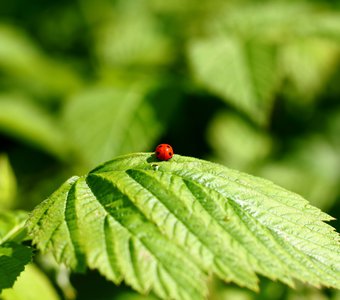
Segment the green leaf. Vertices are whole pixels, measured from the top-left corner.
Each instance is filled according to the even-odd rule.
[[[46,275],[40,271],[37,267],[32,264],[28,264],[12,288],[3,290],[1,294],[1,299],[6,300],[18,300],[22,299],[29,300],[56,300],[60,299],[57,293],[50,282]]]
[[[218,160],[224,164],[236,169],[248,170],[258,164],[266,158],[270,152],[272,147],[272,143],[269,137],[262,131],[256,128],[251,124],[246,122],[235,114],[224,112],[217,115],[210,124],[207,136],[209,142]]]
[[[15,175],[11,167],[8,157],[4,154],[0,154],[0,208],[9,208],[14,206],[14,204],[16,193],[17,188]]]
[[[228,4],[224,6],[217,6],[218,10],[206,24],[203,32],[206,36],[192,39],[188,48],[189,60],[194,78],[206,89],[219,96],[226,102],[245,113],[259,124],[266,124],[269,118],[276,91],[286,77],[291,80],[299,93],[298,99],[311,99],[324,88],[325,83],[336,70],[339,60],[340,14],[310,3],[274,1],[260,3]]]
[[[325,86],[331,75],[333,75],[337,69],[340,51],[339,42],[330,41],[323,38],[312,38],[299,38],[283,46],[280,50],[280,60],[284,75],[289,78],[293,84],[298,94],[298,98],[302,101],[305,100],[309,106],[311,99],[312,101]],[[296,97],[294,97],[295,102]]]
[[[258,41],[248,41],[239,37],[226,34],[222,35],[216,35],[210,38],[199,40],[195,40],[190,44],[189,51],[189,56],[192,67],[194,77],[204,86],[221,97],[225,101],[231,104],[247,114],[254,120],[261,124],[265,124],[271,111],[273,99],[273,95],[278,83],[278,75],[276,61],[276,50],[272,45]]]
[[[71,178],[34,210],[28,223],[29,230],[35,244],[42,251],[52,251],[57,261],[78,270],[84,270],[86,266],[99,270],[102,274],[116,283],[125,282],[141,293],[152,290],[160,297],[166,299],[203,299],[208,289],[203,282],[208,274],[214,273],[222,280],[257,290],[258,284],[257,273],[293,286],[296,279],[318,286],[323,285],[339,288],[340,263],[339,246],[339,237],[332,227],[324,223],[333,218],[311,205],[302,197],[281,188],[266,180],[248,175],[211,162],[175,155],[170,161],[160,162],[150,153],[137,153],[116,158],[96,168],[86,176]]]
[[[161,132],[162,125],[157,119],[154,111],[145,97],[145,87],[135,85],[131,85],[128,89],[109,88],[101,87],[93,88],[73,97],[65,107],[64,116],[64,122],[70,138],[73,142],[77,152],[85,164],[92,167],[101,162],[112,158],[117,155],[142,149],[147,150]]]
[[[2,289],[11,287],[19,275],[24,269],[26,264],[31,261],[32,253],[32,248],[19,244],[27,237],[27,233],[25,225],[27,218],[27,213],[22,211],[6,211],[0,210],[0,294]]]
[[[31,248],[12,242],[7,242],[9,243],[0,244],[0,293],[2,289],[11,287],[15,281],[18,275],[23,271],[26,264],[30,262],[32,254]]]
[[[57,122],[44,111],[23,97],[7,94],[0,94],[0,131],[12,136],[16,137],[57,157],[63,159],[67,158],[68,151],[63,133],[58,129]]]
[[[41,51],[37,45],[30,39],[28,34],[13,26],[1,24],[0,27],[0,68],[5,74],[6,82],[12,80],[11,84],[23,88],[40,96],[58,96],[63,95],[72,91],[80,86],[80,80],[68,65],[61,61],[57,62],[55,59],[51,59]]]
[[[11,241],[20,242],[26,238],[26,231],[25,224],[28,217],[27,212],[21,211],[10,211],[0,210],[0,245],[6,242]]]
[[[222,30],[232,31],[241,36],[246,37],[252,37],[261,40],[265,40],[282,43],[289,42],[290,38],[305,37],[323,37],[330,40],[339,41],[340,35],[340,27],[339,12],[326,6],[321,9],[321,7],[312,2],[304,2],[300,1],[292,2],[277,1],[275,2],[266,2],[258,3],[250,2],[242,4],[236,3],[233,5],[227,5],[223,8],[219,7],[219,13],[211,18],[208,27],[211,33]]]
[[[274,181],[284,187],[300,194],[309,199],[312,204],[328,212],[337,200],[340,174],[340,163],[339,150],[320,134],[313,135],[304,135],[304,139],[298,139],[290,144],[290,150],[284,156],[273,161],[267,161],[257,170],[257,174]]]
[[[167,36],[162,32],[159,21],[154,15],[150,14],[150,8],[145,9],[145,5],[141,3],[133,3],[133,10],[130,3],[125,3],[117,6],[115,12],[108,17],[106,22],[101,21],[101,26],[96,31],[96,39],[98,40],[96,50],[99,60],[105,66],[109,65],[117,67],[146,66],[150,65],[152,66],[163,65],[169,62],[173,57],[173,50]]]

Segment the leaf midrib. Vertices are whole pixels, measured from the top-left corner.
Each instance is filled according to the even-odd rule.
[[[206,174],[210,174],[212,177],[216,177],[222,180],[223,181],[227,180],[231,181],[235,184],[237,184],[251,191],[258,196],[262,196],[266,198],[268,200],[273,201],[279,204],[279,206],[284,206],[297,212],[301,214],[301,210],[300,210],[293,206],[288,205],[287,203],[278,201],[274,196],[267,195],[262,189],[261,192],[256,190],[257,189],[252,189],[252,186],[245,183],[241,181],[236,181],[237,179],[232,178],[232,181],[230,177],[219,174],[212,173],[207,170],[204,170]],[[182,178],[184,178],[192,180],[192,179],[177,169],[171,174],[177,174]],[[210,185],[210,181],[201,181],[203,182],[199,182],[205,186]],[[314,221],[319,221],[321,220],[317,219],[315,215],[312,215]],[[230,195],[222,195],[222,196],[227,198],[231,198]],[[266,183],[273,185],[273,183],[269,181],[266,180]],[[183,166],[182,169],[192,169],[185,166]],[[305,204],[309,205],[307,201],[302,198],[300,199],[303,200],[307,203]],[[302,226],[302,224],[293,224],[295,225]],[[291,221],[288,218],[287,221]],[[280,192],[285,190],[280,190]],[[324,236],[323,234],[320,235]],[[234,200],[236,203],[235,199]]]
[[[192,180],[192,178],[187,176],[184,171],[183,174],[181,170],[186,170],[201,169],[204,167],[203,171],[213,177],[216,177],[223,181],[231,181],[247,189],[257,193],[261,196],[265,197],[271,201],[275,201],[277,203],[281,206],[284,206],[299,213],[301,213],[300,207],[291,206],[285,202],[280,202],[273,196],[268,195],[262,188],[264,187],[262,181],[260,186],[261,192],[254,190],[252,185],[245,183],[242,179],[238,181],[238,179],[234,177],[232,178],[225,174],[220,174],[209,172],[214,165],[218,166],[218,164],[207,162],[200,160],[193,161],[187,157],[183,157],[189,160],[184,162],[179,162],[173,161],[171,163],[181,167],[182,168],[177,167],[171,168],[171,172],[163,170],[157,170],[165,173],[168,172],[172,174],[176,174],[182,178]],[[126,168],[119,170],[110,169],[104,170],[100,170],[107,164],[105,164],[94,169],[89,173],[94,174],[107,173],[119,171],[136,170],[150,170],[151,164],[153,163],[144,163],[139,165],[135,164],[130,168]],[[150,158],[152,153],[146,153],[143,152],[132,155],[124,155],[110,162],[111,166],[114,167],[114,163],[120,160],[126,160],[129,156],[134,157],[138,154],[142,157],[146,157],[146,155],[150,155]],[[312,207],[308,207],[313,210],[311,217],[316,221],[320,221],[319,216],[314,215],[317,214],[323,213],[319,209]],[[280,192],[285,192],[285,190],[279,187],[274,185],[271,181],[263,179],[266,184],[274,186]],[[306,205],[310,206],[306,200],[295,194],[293,195],[299,198]],[[210,185],[208,181],[203,181],[202,184],[206,185]],[[328,218],[325,221],[330,220],[331,216],[327,215]],[[239,171],[228,169],[234,173]],[[228,197],[227,195],[223,195],[224,197]]]
[[[269,213],[277,219],[279,218],[298,227],[302,227],[302,226],[308,230],[313,234],[317,235],[324,239],[324,234],[318,231],[314,231],[310,228],[305,226],[307,224],[300,224],[276,214],[268,210],[265,212]],[[273,197],[271,197],[265,193],[256,191],[257,190],[251,190],[259,196],[263,196],[268,200],[273,200],[279,204],[283,204],[287,207],[295,210],[298,214],[302,212],[293,207],[280,202]],[[231,199],[234,203],[238,204],[238,201],[234,199],[232,195],[228,195],[222,194],[218,191],[206,185],[210,185],[209,181],[205,182],[201,182],[204,186],[210,189],[217,191],[222,197]],[[313,240],[312,244],[313,243],[319,247],[321,247],[327,251],[333,253],[334,249],[329,248],[325,245],[316,244]],[[179,177],[190,181],[194,183],[196,182],[190,178],[179,172]],[[295,234],[294,236],[309,243],[311,241]],[[215,176],[221,179],[227,179],[220,175],[212,174],[214,173],[209,173],[210,175]],[[250,187],[240,182],[236,183],[248,189]],[[286,233],[286,231],[279,228],[279,231]],[[266,225],[261,222],[259,223],[266,228]],[[334,247],[336,244],[329,244]],[[246,208],[245,210],[252,215]],[[303,253],[303,252],[297,248],[296,249]],[[240,206],[242,209],[243,207],[241,204]],[[186,167],[182,169],[187,169]],[[268,182],[271,184],[273,183]],[[288,234],[291,235],[291,233]],[[315,220],[318,221],[320,220]]]
[[[304,252],[296,247],[295,245],[291,244],[292,247],[298,251],[301,255],[307,259],[314,265],[313,260],[312,262],[311,257],[316,260],[320,263],[324,265],[325,265],[324,262],[320,261],[318,258]],[[302,225],[285,218],[282,218],[286,221],[288,221],[292,224],[296,225],[297,226],[302,226]],[[293,235],[297,238],[307,242],[311,242],[309,240],[305,239],[302,237],[295,235]],[[169,173],[173,176],[176,176],[182,180],[183,180],[183,177],[178,175],[174,175],[173,173],[167,172],[162,172],[165,173]],[[306,228],[313,233],[317,233],[319,235],[323,237],[321,233],[313,231],[313,230],[307,227]],[[296,260],[289,252],[285,251],[293,260],[293,261],[297,261]],[[320,274],[314,272],[317,272],[317,269],[313,269],[313,273],[317,275],[318,276],[320,276]],[[193,235],[193,232],[189,230],[187,226],[181,220],[181,222]],[[281,218],[279,215],[277,215],[272,213],[270,214],[274,216],[277,218]],[[327,251],[331,251],[331,249],[329,249],[323,245],[322,246]],[[142,171],[146,173],[148,172],[145,170],[135,169],[133,170]],[[306,269],[306,267],[299,262],[300,266],[304,269]],[[241,245],[242,248],[246,250],[242,244],[237,241],[239,245]],[[217,191],[221,196],[225,198],[226,196]],[[259,222],[263,227],[267,228],[265,225],[260,222]],[[236,201],[233,200],[232,202],[239,206]],[[147,189],[150,193],[151,193],[156,197],[153,193],[153,192]],[[322,245],[320,245],[314,242],[312,243],[318,246]],[[191,182],[196,184],[196,182],[190,179]],[[223,231],[223,226],[221,227],[219,223],[217,221],[218,225],[222,228]],[[158,181],[158,183],[162,185],[162,182]],[[168,206],[166,206],[169,211],[171,211]],[[265,194],[263,195],[268,198],[270,198]],[[179,220],[177,216],[175,214],[176,219]],[[263,194],[258,192],[258,194],[262,195]],[[136,182],[140,184],[138,181]],[[174,215],[172,211],[171,213]],[[207,213],[210,215],[208,211]],[[162,187],[166,188],[165,186]],[[281,231],[284,232],[285,234],[285,231]],[[231,236],[235,237],[234,235]],[[277,240],[276,238],[273,239]],[[185,179],[188,180],[188,178]],[[230,234],[229,231],[228,234]],[[162,203],[165,205],[163,202]]]
[[[132,178],[137,184],[141,185],[144,189],[150,193],[164,205],[168,212],[174,216],[178,222],[180,222],[186,229],[186,237],[188,233],[197,238],[202,246],[207,250],[213,255],[213,260],[212,265],[218,268],[218,264],[214,261],[217,259],[222,261],[225,268],[229,269],[229,273],[230,279],[240,284],[247,285],[251,288],[256,289],[254,285],[257,280],[256,276],[251,268],[249,268],[249,264],[245,264],[238,261],[238,266],[242,265],[242,272],[238,272],[239,269],[232,271],[228,264],[230,263],[235,264],[233,257],[228,256],[226,261],[221,254],[226,252],[221,252],[220,246],[218,252],[215,251],[214,248],[211,248],[211,242],[202,239],[202,234],[198,234],[189,227],[187,223],[180,218],[182,216],[179,216],[152,191],[147,188],[133,177]],[[132,171],[142,172],[158,182],[163,188],[162,190],[167,190],[167,187],[163,185],[163,183],[156,178],[152,176],[146,170],[142,170],[130,169]],[[250,283],[246,284],[245,282],[241,283],[239,281],[247,272],[248,274]],[[175,194],[169,191],[173,198],[177,198],[180,202],[182,200]],[[221,230],[226,234],[225,230],[217,223]],[[178,178],[183,181],[183,178],[174,175],[170,173],[173,176]],[[226,273],[222,271],[223,274],[226,275]],[[131,177],[129,173],[127,174]]]
[[[271,239],[271,240],[279,250],[283,252],[289,257],[290,257],[291,261],[300,266],[303,270],[307,270],[307,273],[311,271],[311,270],[301,263],[301,261],[295,258],[289,250],[282,246],[282,238],[277,238],[278,234],[274,235],[271,233],[273,232],[261,223],[255,218],[253,218],[254,222],[258,223],[265,231],[266,233],[270,235]],[[254,236],[256,240],[261,242],[264,247],[267,248],[266,244],[262,241],[262,237],[260,237],[256,236],[254,232],[250,230],[248,231]],[[279,261],[283,262],[283,267],[289,272],[285,273],[290,277],[288,278],[295,277],[296,279],[296,276],[291,276],[291,275],[288,268],[288,271],[286,267],[287,262],[282,260]],[[292,245],[291,245],[298,253],[307,259],[309,259],[306,254]],[[236,202],[232,202],[231,205],[233,206],[237,206],[238,211],[239,207]],[[313,272],[317,277],[321,274],[316,273],[314,269],[313,268]],[[240,215],[235,209],[234,212],[240,216]],[[277,259],[282,256],[275,256],[276,260]],[[246,221],[244,224],[248,227]],[[297,272],[296,268],[294,272]],[[244,212],[248,214],[250,213],[246,212]]]
[[[269,210],[265,211],[273,216],[277,219],[279,218],[295,226],[299,227],[303,226],[303,227],[314,235],[317,235],[324,239],[324,234],[318,231],[315,231],[304,224],[300,224],[295,222],[288,218],[276,214]],[[273,201],[280,205],[278,207],[282,206],[282,205],[294,211],[293,215],[295,212],[298,216],[301,212],[296,207],[288,205],[288,204],[280,202],[273,197],[267,194],[263,191],[251,190],[257,196],[265,197],[267,201],[268,200]],[[175,173],[164,171],[159,171],[157,172],[169,173],[173,176],[176,174],[179,178],[188,180],[195,184],[195,181],[180,172],[175,171]],[[212,176],[218,177],[222,180],[229,180],[231,179],[222,175],[208,172]],[[250,186],[240,181],[230,180],[237,184],[249,190]],[[218,190],[218,193],[223,197],[232,199],[235,203],[239,202],[231,195],[222,194]],[[206,187],[210,189],[215,190],[208,185],[210,185],[209,181],[203,181],[202,184]],[[130,170],[143,171],[150,171],[143,168],[134,168],[124,171],[126,172]],[[313,242],[316,246],[321,246],[327,251],[335,251],[329,248],[324,245],[320,245]],[[293,235],[300,239],[308,242],[310,241],[304,238],[297,235]],[[278,228],[278,230],[285,233],[285,230]],[[266,227],[264,223],[259,223],[261,224]],[[314,225],[314,222],[308,224]],[[271,181],[267,183],[272,184]],[[336,245],[330,244],[334,247]],[[319,221],[318,219],[313,221]],[[187,169],[186,167],[182,169]],[[108,170],[104,172],[109,172]],[[100,172],[95,174],[102,173]]]
[[[291,258],[293,262],[298,263],[302,269],[309,271],[301,262],[291,255],[291,253],[287,251],[287,249],[283,247],[280,247],[280,245],[277,238],[271,234],[269,235],[274,239],[272,240],[279,249],[283,249],[286,254]],[[298,251],[301,255],[307,259],[314,265],[314,261],[310,259],[312,258],[316,260],[320,263],[324,265],[326,265],[324,263],[316,258],[305,253],[291,244],[292,247]],[[256,261],[259,261],[254,255],[244,244],[240,243],[236,236],[228,231],[228,233],[238,240],[237,241],[241,247],[245,249],[248,253],[256,259]],[[247,228],[251,235],[252,234],[255,239],[260,241],[263,246],[263,247],[267,248],[267,246],[263,243],[262,238],[259,239],[248,227],[246,222],[242,222]],[[268,233],[267,227],[254,218],[248,213],[250,212],[244,212],[246,213],[256,222],[260,224],[262,228],[264,228]],[[241,208],[235,201],[231,201],[230,204],[237,207],[237,210]],[[313,268],[313,273],[320,277],[320,272],[317,272],[317,268]],[[286,271],[284,272],[290,279],[289,272],[286,272],[288,268],[285,268]],[[283,262],[283,267],[285,266],[285,262],[280,260],[279,260],[282,264]],[[192,183],[197,185],[196,181],[191,181]],[[222,228],[223,229],[224,229],[223,225],[218,222]],[[258,271],[258,272],[263,274],[263,272],[259,270]],[[218,192],[222,197],[224,197],[224,195],[223,195]],[[234,209],[233,211],[239,215]],[[278,259],[277,255],[274,259]],[[324,271],[323,269],[321,273],[325,272]],[[279,239],[280,241],[283,239]],[[334,277],[333,274],[332,277]]]
[[[242,243],[237,235],[236,235],[232,232],[228,231],[220,221],[221,220],[215,219],[219,226],[231,236],[233,237],[233,238],[238,244],[240,246],[246,251],[248,255],[252,256],[257,262],[262,260],[258,260],[258,257],[252,252],[250,248],[248,248],[246,244]],[[253,238],[258,241],[259,239],[263,248],[267,249],[267,246],[263,243],[262,239],[260,239],[255,235],[253,231],[250,230],[247,223],[243,222],[244,225],[248,231],[253,237]],[[239,205],[233,201],[232,201],[228,203],[232,206],[236,205],[239,210]],[[209,211],[202,205],[203,209],[213,218],[213,217]],[[232,211],[238,215],[240,220],[242,219],[241,217],[235,209]],[[186,180],[191,182],[191,183],[196,185],[198,184],[194,181],[186,179]],[[285,266],[284,261],[279,260],[281,264],[283,267]],[[259,223],[262,227],[267,229],[263,224]],[[263,273],[262,271],[256,268],[259,273]],[[286,271],[288,270],[285,267],[285,273],[288,274]],[[225,197],[219,193],[223,198]],[[276,260],[279,257],[275,257]],[[246,212],[244,212],[248,214],[250,213]]]

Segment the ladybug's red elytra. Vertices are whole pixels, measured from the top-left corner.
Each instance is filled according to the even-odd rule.
[[[168,144],[159,144],[156,148],[155,152],[156,156],[159,160],[166,161],[172,158],[172,157],[174,153],[172,147]]]

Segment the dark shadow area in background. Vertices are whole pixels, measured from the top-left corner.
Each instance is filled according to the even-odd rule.
[[[163,135],[159,138],[158,143],[166,143],[171,144],[176,154],[201,158],[206,157],[211,151],[206,139],[206,130],[210,121],[218,111],[226,107],[222,101],[210,95],[204,94],[194,94],[182,93],[182,99],[177,97],[176,104],[175,108],[173,103],[170,102],[176,98],[169,98],[169,109],[164,109],[164,103],[157,102],[155,99],[153,104],[159,118],[167,121],[169,125]],[[176,113],[171,113],[174,107]]]
[[[118,287],[114,283],[107,280],[97,272],[89,270],[84,274],[72,274],[71,278],[71,282],[73,286],[78,292],[76,300],[112,300],[117,298],[120,294],[129,292],[130,293],[132,292],[131,288],[122,283]]]

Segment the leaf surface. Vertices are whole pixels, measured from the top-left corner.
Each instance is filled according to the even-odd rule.
[[[34,210],[28,224],[33,240],[41,251],[52,251],[58,262],[63,262],[77,270],[83,270],[87,266],[96,269],[116,283],[125,282],[141,293],[153,290],[160,298],[189,299],[203,299],[208,291],[204,282],[207,275],[213,273],[223,280],[231,281],[254,290],[258,289],[257,273],[293,286],[296,279],[318,286],[339,287],[339,237],[332,227],[322,222],[333,218],[311,205],[302,197],[281,188],[266,180],[248,175],[207,161],[176,155],[168,162],[158,162],[152,153],[138,153],[119,157],[98,167],[85,176],[72,178]]]

